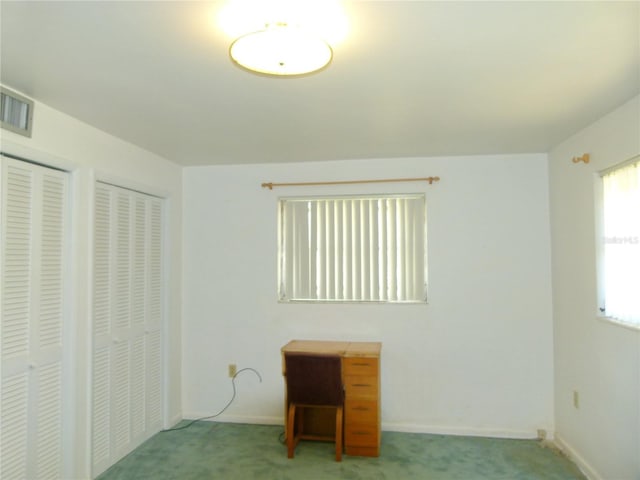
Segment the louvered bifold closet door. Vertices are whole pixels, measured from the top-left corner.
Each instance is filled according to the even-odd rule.
[[[0,441],[0,479],[58,479],[63,477],[62,435],[63,365],[64,277],[68,183],[67,175],[62,172],[1,156],[2,185],[1,274],[2,279],[0,340],[0,357],[2,361],[2,377],[0,391],[1,418]]]
[[[97,183],[95,194],[93,335],[92,450],[93,475],[96,476],[159,430],[162,422],[162,294],[162,199],[103,183]]]

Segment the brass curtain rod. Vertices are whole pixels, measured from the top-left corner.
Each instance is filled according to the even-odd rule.
[[[429,176],[431,177],[415,178],[383,179],[360,180],[340,181],[309,182],[276,183],[268,182],[260,184],[264,188],[268,188],[271,190],[275,187],[298,186],[309,186],[332,185],[357,184],[374,183],[412,182],[425,181],[431,184],[440,180],[439,176]]]

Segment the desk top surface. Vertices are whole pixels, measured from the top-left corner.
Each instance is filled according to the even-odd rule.
[[[289,352],[317,353],[326,354],[335,354],[347,357],[376,357],[380,355],[382,344],[379,342],[360,342],[338,341],[302,340],[292,340],[281,348],[282,353]]]

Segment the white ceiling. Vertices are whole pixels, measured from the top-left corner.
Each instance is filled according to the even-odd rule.
[[[107,132],[183,165],[226,164],[476,154],[544,152],[640,92],[640,2],[504,2],[358,1],[344,2],[351,30],[346,40],[334,48],[334,60],[327,70],[307,77],[283,79],[253,75],[233,65],[227,56],[230,39],[217,29],[213,20],[223,2],[156,1],[14,2],[0,1],[1,31],[1,83]]]

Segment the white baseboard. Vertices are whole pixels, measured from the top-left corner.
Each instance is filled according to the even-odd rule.
[[[415,433],[445,435],[467,436],[501,438],[516,439],[533,439],[537,438],[537,431],[521,430],[510,430],[490,428],[486,428],[480,429],[476,428],[454,427],[409,424],[399,423],[389,423],[383,422],[381,426],[383,431],[391,431],[407,433]],[[258,416],[230,415],[224,414],[209,420],[227,423],[237,423],[271,425],[283,425],[283,418],[275,416]],[[207,414],[198,414],[198,412],[191,412],[184,415],[184,419],[189,420],[205,417]]]
[[[234,415],[223,414],[214,418],[203,418],[206,417],[207,413],[189,412],[184,414],[183,418],[184,420],[203,419],[203,421],[208,421],[226,423],[239,423],[248,424],[271,425],[284,425],[282,417],[264,416],[256,416]]]
[[[537,439],[537,431],[521,430],[511,430],[492,428],[475,428],[461,427],[422,425],[398,423],[387,423],[383,422],[381,430],[408,433],[416,433],[442,435],[469,436],[480,437],[502,438],[515,439]]]
[[[561,436],[556,433],[554,443],[558,449],[574,463],[575,463],[585,476],[590,480],[604,480],[591,465],[570,446],[567,442],[563,440]]]
[[[178,414],[171,418],[169,420],[168,424],[164,426],[165,429],[170,428],[171,428],[184,419],[183,418],[182,416]]]

